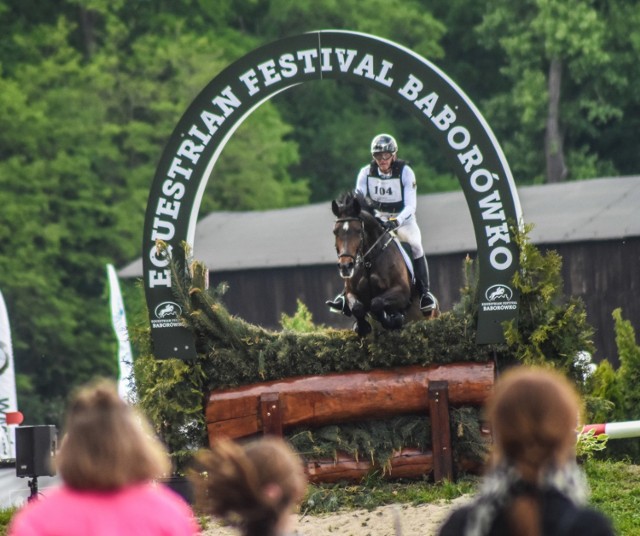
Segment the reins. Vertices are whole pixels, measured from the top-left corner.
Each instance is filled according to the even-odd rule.
[[[394,236],[390,234],[390,230],[385,229],[382,235],[380,236],[363,256],[363,262],[367,257],[374,249],[381,240],[387,235],[389,235],[387,242],[386,241],[380,250],[381,253],[393,240]]]

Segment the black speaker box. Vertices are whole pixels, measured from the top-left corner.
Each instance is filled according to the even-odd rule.
[[[56,473],[53,463],[57,447],[57,434],[56,427],[52,425],[38,425],[36,426],[20,426],[15,428],[16,464],[16,477],[25,477],[54,476]]]

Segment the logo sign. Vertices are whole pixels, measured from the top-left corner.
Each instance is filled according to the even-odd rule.
[[[175,319],[179,318],[182,311],[181,307],[177,303],[173,302],[163,302],[156,307],[154,311],[155,316],[157,320]]]
[[[162,302],[157,305],[153,312],[153,317],[151,320],[151,329],[157,330],[162,329],[183,329],[182,323],[180,320],[180,316],[182,313],[182,308],[175,302]]]
[[[514,295],[513,291],[508,285],[502,284],[496,284],[487,288],[484,294],[484,300],[480,304],[480,310],[484,313],[507,311],[517,311],[518,305],[517,301],[513,299]]]
[[[510,236],[509,226],[521,224],[521,209],[512,175],[500,146],[488,125],[473,103],[447,75],[426,59],[398,44],[375,36],[347,31],[323,30],[286,38],[256,49],[229,66],[212,80],[193,101],[174,130],[160,159],[151,189],[146,212],[143,242],[143,266],[145,293],[149,310],[156,314],[160,306],[173,302],[169,257],[184,265],[183,241],[192,247],[202,194],[218,158],[227,142],[244,119],[264,102],[278,93],[302,83],[338,79],[367,85],[395,99],[422,123],[426,135],[434,137],[458,177],[468,204],[476,238],[479,267],[479,288],[488,289],[493,286],[507,287],[518,266],[518,251]],[[174,317],[152,319],[151,331],[155,357],[160,358],[177,357],[183,359],[196,358],[192,334]],[[516,318],[518,297],[512,292],[513,309],[479,310],[477,343],[503,342],[502,322]],[[157,249],[157,240],[167,244],[166,251]]]
[[[506,285],[499,284],[497,285],[493,285],[486,290],[485,295],[486,300],[490,302],[501,301],[510,301],[513,296],[513,292],[511,288]]]

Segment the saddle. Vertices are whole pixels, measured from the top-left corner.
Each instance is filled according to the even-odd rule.
[[[394,238],[394,242],[401,252],[410,277],[411,282],[415,284],[414,266],[413,268],[412,254],[410,244],[406,242],[401,242],[397,237]]]

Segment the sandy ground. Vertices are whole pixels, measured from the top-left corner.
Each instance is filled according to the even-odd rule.
[[[317,516],[299,516],[297,520],[297,532],[303,536],[395,536],[399,533],[403,536],[429,536],[436,535],[438,528],[453,509],[467,502],[471,497],[463,496],[449,502],[416,506],[398,504],[381,507],[371,511],[365,510],[353,510]],[[221,526],[213,520],[203,535],[208,536],[237,536],[237,532]]]

